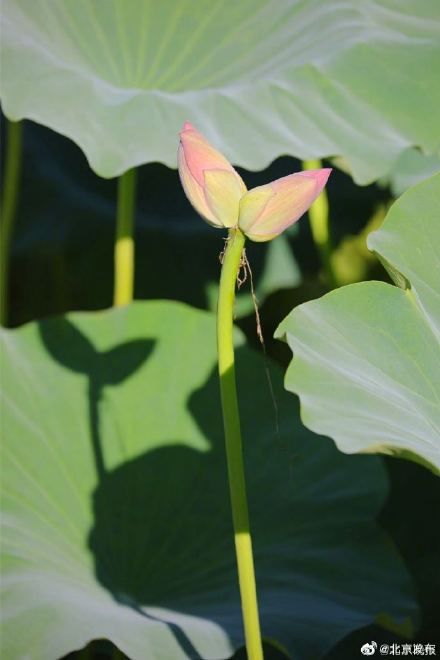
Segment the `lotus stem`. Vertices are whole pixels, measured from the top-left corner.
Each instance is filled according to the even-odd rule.
[[[8,321],[9,270],[11,241],[15,222],[22,157],[22,122],[7,121],[7,137],[3,185],[3,196],[1,208],[0,253],[0,322],[4,327]]]
[[[237,563],[244,629],[248,660],[263,660],[263,653],[259,617],[252,546],[248,511],[239,412],[236,387],[233,339],[233,318],[236,282],[240,267],[245,240],[244,234],[236,228],[230,230],[224,255],[220,281],[217,324],[218,359],[222,408],[231,503]]]
[[[115,253],[114,257],[115,267],[114,306],[120,306],[128,304],[133,300],[134,280],[134,240],[133,236],[135,207],[136,185],[136,169],[131,169],[124,173],[118,180],[118,192],[117,207]]]
[[[337,285],[337,278],[331,261],[332,247],[329,230],[329,209],[328,198],[325,188],[314,202],[308,211],[313,239],[320,256],[323,269],[326,280],[330,288],[335,288]],[[311,160],[303,161],[303,170],[316,170],[322,168],[322,162],[319,160]]]

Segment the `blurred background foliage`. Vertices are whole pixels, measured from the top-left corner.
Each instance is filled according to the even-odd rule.
[[[65,137],[27,120],[24,124],[23,163],[17,218],[12,250],[13,260],[11,271],[9,325],[15,326],[34,319],[71,310],[103,309],[112,305],[114,232],[116,197],[116,181],[99,178],[90,169],[80,149]],[[224,235],[201,220],[189,204],[181,187],[177,171],[155,162],[139,167],[135,232],[136,256],[135,299],[162,298],[180,300],[200,308],[213,308],[220,267],[218,256],[223,248]],[[387,277],[365,245],[366,234],[380,223],[390,199],[389,190],[375,186],[357,187],[348,176],[335,168],[328,185],[331,236],[335,249],[333,260],[343,284],[373,277]],[[283,289],[284,306],[279,309],[279,319],[297,302],[319,296],[327,287],[320,274],[321,268],[308,223],[304,220],[290,230],[286,241],[262,244],[248,243],[247,250],[260,302]],[[301,169],[301,161],[284,156],[276,160],[267,170],[254,173],[237,168],[250,188]],[[250,305],[241,303],[239,307],[239,316],[252,311]]]

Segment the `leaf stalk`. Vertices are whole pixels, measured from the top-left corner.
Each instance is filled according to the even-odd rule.
[[[131,169],[124,173],[118,180],[116,229],[115,251],[114,256],[115,273],[114,294],[114,306],[120,306],[128,304],[133,301],[134,283],[134,240],[133,235],[134,227],[136,184],[136,169]]]
[[[337,277],[331,260],[332,250],[332,246],[329,228],[329,207],[328,198],[325,188],[313,203],[308,212],[311,230],[315,245],[319,253],[325,278],[328,285],[332,289],[337,287]],[[307,160],[303,162],[303,170],[315,170],[323,168],[321,160]]]

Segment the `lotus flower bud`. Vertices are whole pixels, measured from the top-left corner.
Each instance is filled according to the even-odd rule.
[[[180,143],[178,153],[178,169],[183,188],[189,200],[197,212],[209,223],[217,227],[225,227],[229,228],[237,225],[240,199],[247,190],[241,178],[226,158],[211,146],[208,142],[190,123],[186,122],[180,134]]]
[[[202,135],[187,122],[180,134],[180,143],[178,153],[178,165],[181,182],[189,200],[198,213],[214,226],[230,228],[237,227],[250,239],[256,241],[267,241],[273,239],[302,216],[322,191],[331,172],[330,168],[304,171],[287,176],[248,191],[241,178],[225,157],[212,147]]]
[[[255,188],[245,194],[240,201],[239,227],[252,241],[267,241],[273,239],[302,216],[308,209],[323,189],[331,172],[331,167],[317,170],[309,170],[293,174]]]

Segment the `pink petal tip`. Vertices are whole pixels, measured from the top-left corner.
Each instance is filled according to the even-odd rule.
[[[327,182],[328,179],[332,171],[332,168],[324,168],[316,170],[305,170],[299,173],[302,175],[309,177],[315,180],[319,187],[323,188]]]
[[[181,134],[187,131],[195,130],[191,123],[187,121],[185,121],[185,122],[182,129],[180,133]]]

